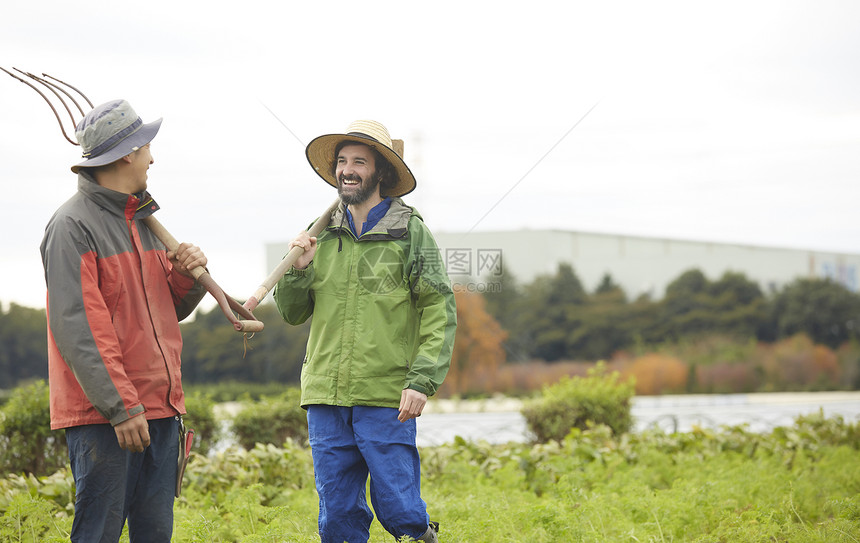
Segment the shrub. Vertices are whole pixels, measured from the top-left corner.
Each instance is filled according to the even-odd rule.
[[[186,395],[185,399],[187,415],[183,418],[187,429],[194,429],[195,435],[193,448],[196,452],[205,456],[213,446],[220,440],[222,432],[214,414],[214,401],[210,394],[194,390]]]
[[[247,382],[232,380],[227,380],[211,383],[187,383],[183,378],[183,388],[187,395],[194,393],[206,394],[216,403],[239,401],[247,399],[257,400],[265,396],[276,396],[282,393],[287,385],[283,382],[271,381],[264,383]]]
[[[689,367],[676,357],[655,353],[637,357],[623,372],[624,377],[635,379],[637,393],[643,395],[655,395],[667,393],[683,393],[688,381]]]
[[[11,473],[30,473],[38,476],[51,474],[67,465],[68,456],[65,432],[61,430],[54,431],[50,430],[49,390],[45,380],[39,380],[30,385],[14,389],[0,411],[0,472]],[[220,437],[220,430],[213,414],[214,403],[209,396],[198,392],[186,395],[186,405],[188,413],[185,418],[186,427],[195,429],[195,451],[205,455],[209,449]]]
[[[220,501],[226,498],[225,494],[236,489],[249,488],[256,484],[264,483],[264,487],[259,489],[257,493],[264,503],[269,504],[273,501],[285,500],[284,494],[291,490],[314,487],[314,479],[311,455],[308,449],[304,448],[293,442],[286,442],[280,446],[269,444],[257,444],[249,450],[236,447],[231,447],[207,457],[193,456],[186,473],[188,493],[182,492],[189,499],[196,493],[214,497]]]
[[[544,387],[541,397],[526,403],[522,411],[528,427],[538,442],[546,442],[552,440],[562,440],[574,428],[584,430],[593,425],[605,424],[616,435],[628,432],[633,424],[630,401],[634,394],[635,385],[632,381],[620,382],[618,372],[608,372],[604,362],[599,362],[595,367],[589,370],[586,377],[563,377],[555,384]]]
[[[288,439],[292,439],[303,445],[308,440],[306,411],[300,407],[300,392],[298,388],[292,387],[287,389],[282,395],[274,397],[263,397],[258,402],[244,401],[244,406],[237,414],[233,421],[233,428],[239,444],[247,450],[253,449],[256,443],[281,445]]]
[[[804,334],[799,334],[772,344],[761,345],[761,365],[765,374],[767,387],[771,390],[823,390],[837,388],[841,378],[842,369],[839,364],[839,356],[827,346],[815,344],[810,337]]]
[[[0,413],[0,470],[7,473],[27,472],[37,475],[47,475],[66,465],[68,457],[65,431],[51,431],[50,426],[49,393],[47,384],[43,379],[26,386],[15,389]]]
[[[761,369],[756,365],[730,362],[718,362],[705,366],[697,366],[694,373],[695,391],[703,393],[721,393],[725,394],[754,392],[761,387],[762,375]]]
[[[842,379],[840,383],[840,389],[860,389],[860,342],[853,340],[842,345],[837,352],[837,356],[842,375]]]

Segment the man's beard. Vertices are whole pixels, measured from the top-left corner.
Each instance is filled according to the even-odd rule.
[[[356,175],[346,176],[341,176],[338,180],[338,194],[345,205],[358,205],[366,201],[374,194],[379,181],[378,175],[372,174],[366,185],[363,179]],[[343,179],[355,180],[359,180],[359,184],[357,190],[348,194],[343,191]]]

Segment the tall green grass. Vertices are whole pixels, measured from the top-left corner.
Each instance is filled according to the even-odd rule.
[[[495,445],[457,440],[454,444],[422,449],[422,492],[432,518],[441,522],[441,543],[592,541],[596,542],[858,542],[860,537],[860,425],[819,415],[798,418],[794,425],[765,434],[751,433],[744,426],[673,434],[656,431],[615,436],[605,426],[572,431],[565,439],[538,445],[520,444]],[[289,440],[284,446],[258,445],[249,451],[237,447],[208,457],[193,456],[181,498],[176,501],[175,542],[316,542],[317,503],[309,450]],[[64,541],[71,526],[72,483],[66,469],[48,477],[26,477],[10,474],[0,481],[0,541]],[[375,521],[371,533],[371,542],[393,541]]]

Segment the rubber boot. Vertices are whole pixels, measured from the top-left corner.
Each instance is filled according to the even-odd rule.
[[[437,535],[439,530],[439,523],[431,521],[426,532],[420,537],[415,541],[420,541],[428,543],[438,543],[438,539]]]

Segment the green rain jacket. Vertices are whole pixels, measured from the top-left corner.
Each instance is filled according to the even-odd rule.
[[[399,407],[402,389],[410,388],[431,396],[436,393],[449,369],[456,329],[456,305],[451,285],[434,239],[418,213],[399,198],[392,198],[390,209],[374,228],[357,238],[347,226],[342,205],[333,213],[328,227],[319,236],[315,258],[304,270],[290,269],[275,287],[273,295],[280,314],[289,324],[298,325],[313,316],[301,378],[303,407],[316,405]]]

